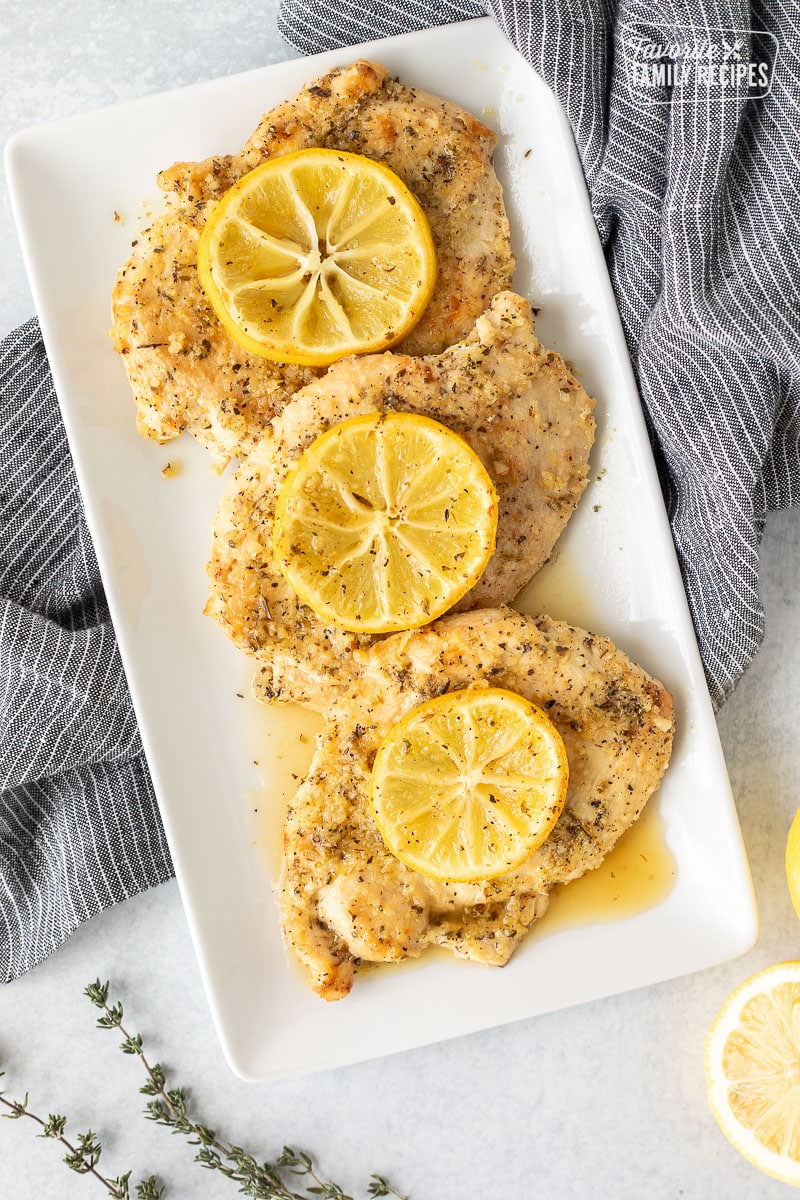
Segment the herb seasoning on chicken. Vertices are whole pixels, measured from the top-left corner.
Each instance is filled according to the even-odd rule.
[[[596,867],[635,820],[659,784],[670,757],[674,725],[672,700],[665,688],[606,639],[544,616],[534,618],[504,608],[450,616],[423,630],[393,635],[371,649],[360,673],[329,710],[309,771],[292,802],[286,824],[280,900],[286,941],[314,988],[326,1000],[340,999],[350,991],[358,962],[392,962],[422,954],[427,947],[442,946],[460,957],[492,965],[505,965],[533,922],[545,914],[550,890]],[[544,709],[563,738],[569,763],[569,785],[564,809],[548,839],[518,869],[484,882],[447,884],[409,869],[389,852],[371,814],[369,795],[371,764],[384,732],[411,709],[438,694],[474,685],[480,681],[515,692]]]
[[[260,657],[261,669],[255,686],[261,696],[325,709],[341,678],[347,679],[349,656],[374,639],[325,625],[295,594],[273,561],[272,528],[277,493],[296,459],[319,434],[344,418],[377,411],[411,411],[431,417],[459,433],[481,459],[496,489],[499,502],[496,550],[480,579],[457,607],[472,608],[508,603],[546,561],[587,484],[589,456],[594,436],[593,402],[557,354],[542,347],[534,335],[530,304],[520,296],[507,292],[498,295],[464,340],[437,356],[414,358],[394,353],[346,359],[333,366],[324,378],[297,393],[234,476],[214,518],[212,554],[208,569],[212,588],[207,609],[237,644]]]
[[[221,327],[196,273],[199,235],[215,202],[242,176],[271,157],[314,146],[351,151],[382,162],[397,174],[418,200],[430,224],[438,265],[437,283],[425,315],[399,348],[412,355],[438,353],[464,336],[495,294],[510,285],[514,268],[502,191],[491,163],[496,135],[467,111],[444,100],[391,80],[383,66],[363,61],[333,71],[267,113],[240,152],[193,163],[178,163],[160,174],[157,181],[170,200],[170,208],[143,232],[128,263],[119,272],[113,294],[113,341],[124,362],[136,398],[139,432],[162,443],[188,429],[220,462],[250,451],[268,422],[294,392],[319,374],[319,369],[275,364],[247,353]]]

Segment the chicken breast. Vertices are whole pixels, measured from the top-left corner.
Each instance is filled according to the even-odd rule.
[[[285,828],[283,869],[279,892],[285,940],[317,994],[330,1001],[348,994],[358,962],[392,962],[421,955],[428,946],[441,946],[461,957],[492,965],[505,965],[532,923],[546,912],[550,890],[595,868],[640,814],[661,780],[670,756],[674,725],[673,703],[665,688],[606,639],[542,615],[536,618],[505,609],[449,616],[421,631],[392,635],[368,652],[363,672],[330,708],[307,776],[291,803]],[[562,734],[571,771],[566,805],[550,837],[516,870],[487,882],[448,884],[431,880],[401,864],[387,849],[372,818],[368,800],[370,767],[384,732],[413,707],[441,693],[481,682],[515,691],[544,708]]]
[[[439,355],[417,358],[391,353],[343,360],[333,366],[325,377],[297,393],[232,479],[213,522],[208,613],[219,622],[234,642],[260,657],[256,688],[262,698],[297,702],[323,710],[352,671],[350,656],[376,639],[326,626],[296,595],[281,574],[272,554],[272,531],[277,492],[295,460],[318,435],[342,418],[376,411],[405,410],[430,416],[460,433],[480,457],[493,480],[500,500],[496,550],[479,582],[458,605],[461,610],[509,602],[548,558],[587,482],[589,457],[594,435],[593,402],[557,354],[542,347],[535,336],[530,306],[523,298],[507,291],[498,295],[466,339]]]
[[[310,147],[326,147],[364,154],[389,166],[417,197],[429,220],[437,254],[437,285],[425,315],[400,348],[411,355],[438,353],[464,336],[495,293],[509,286],[515,269],[501,189],[491,163],[496,135],[463,108],[392,80],[381,65],[363,61],[334,70],[264,116],[240,153],[172,166],[157,178],[171,205],[140,236],[130,259],[118,274],[113,293],[113,342],[124,361],[137,405],[139,431],[162,443],[189,429],[221,462],[251,450],[265,425],[295,391],[321,372],[284,365],[249,355],[223,329],[206,298],[196,268],[198,238],[211,206],[237,179],[270,157]]]

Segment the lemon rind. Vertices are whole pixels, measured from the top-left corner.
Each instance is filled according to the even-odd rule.
[[[237,180],[216,205],[208,218],[200,236],[197,261],[199,278],[215,313],[226,332],[249,353],[275,362],[314,367],[326,367],[348,355],[362,355],[391,349],[410,333],[422,317],[434,290],[436,279],[436,252],[428,220],[418,200],[400,178],[384,164],[363,155],[320,147],[300,150],[270,158]],[[293,342],[259,339],[241,327],[231,312],[222,289],[215,278],[212,261],[212,242],[227,212],[239,202],[243,192],[252,186],[257,175],[281,169],[300,159],[310,160],[314,156],[320,156],[326,161],[334,159],[369,163],[371,169],[388,181],[400,197],[406,210],[414,219],[420,245],[421,261],[426,274],[418,295],[408,305],[406,315],[388,337],[379,337],[366,341],[345,338],[336,347],[324,352],[303,349]]]
[[[393,411],[389,413],[367,413],[348,418],[332,426],[314,439],[294,465],[280,487],[275,507],[272,546],[273,558],[284,577],[303,603],[311,609],[320,620],[349,632],[376,635],[420,628],[443,615],[461,601],[480,579],[495,551],[499,504],[496,488],[485,466],[467,441],[459,434],[441,423],[421,414]],[[368,620],[344,617],[337,609],[321,600],[307,583],[306,577],[293,567],[295,556],[292,550],[291,525],[286,513],[297,481],[302,473],[310,450],[319,455],[323,444],[340,436],[343,426],[376,424],[387,418],[402,418],[443,431],[451,444],[456,444],[472,458],[475,474],[480,480],[486,499],[485,539],[470,568],[440,602],[429,606],[416,617],[403,617]]]

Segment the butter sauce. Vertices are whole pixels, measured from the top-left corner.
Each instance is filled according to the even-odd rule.
[[[551,893],[548,911],[535,928],[544,937],[565,928],[594,924],[634,916],[657,905],[669,895],[676,877],[676,861],[665,840],[664,823],[657,806],[657,797],[653,797],[639,819],[622,837],[600,866],[568,884],[556,886]]]
[[[546,915],[534,926],[533,936],[545,937],[566,928],[588,925],[634,916],[657,905],[669,895],[676,877],[676,861],[665,840],[664,824],[656,795],[650,800],[641,818],[630,828],[600,866],[579,879],[553,889]],[[322,726],[322,717],[295,706],[265,706],[246,698],[244,705],[253,760],[261,777],[261,786],[248,793],[249,825],[273,883],[280,877],[283,829],[287,808],[311,761],[316,735]]]

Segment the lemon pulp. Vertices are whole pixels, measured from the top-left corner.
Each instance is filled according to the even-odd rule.
[[[563,740],[546,713],[522,697],[504,689],[477,687],[448,693],[414,708],[387,732],[378,750],[371,775],[371,801],[376,822],[389,850],[406,865],[430,878],[455,882],[489,879],[516,868],[547,838],[563,808],[568,784],[568,765]]]
[[[498,506],[494,485],[479,458],[464,439],[440,423],[415,413],[370,413],[346,419],[316,438],[301,456],[279,490],[274,521],[273,553],[282,573],[303,601],[327,622],[354,632],[379,633],[419,627],[448,610],[478,581],[494,549]]]
[[[770,967],[747,980],[729,996],[712,1026],[706,1042],[706,1072],[710,1106],[719,1126],[735,1147],[761,1171],[800,1187],[800,962],[787,962]]]

